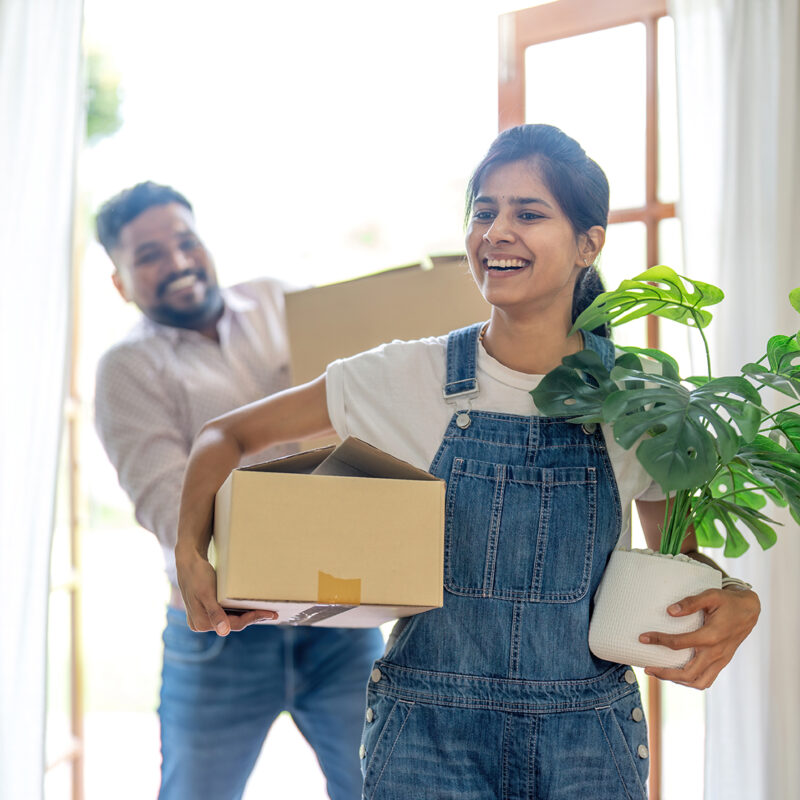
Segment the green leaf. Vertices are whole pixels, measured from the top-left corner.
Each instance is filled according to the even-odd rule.
[[[789,295],[789,299],[792,306],[796,311],[800,312],[800,286],[790,291]]]
[[[793,450],[800,453],[800,415],[795,412],[789,411],[782,411],[777,414],[774,420],[775,430],[770,433],[770,439],[781,443],[779,439],[776,440],[772,433],[782,434],[788,445],[786,449],[790,451]]]
[[[609,393],[616,391],[618,387],[609,377],[609,373],[598,354],[591,350],[584,350],[563,359],[562,365],[556,368],[543,377],[538,386],[530,393],[539,412],[546,416],[569,417],[568,421],[577,423],[590,422],[602,422],[602,404]]]
[[[769,371],[762,365],[755,363],[747,363],[742,368],[742,372],[746,375],[768,387],[789,396],[793,398],[800,398],[800,370],[794,375],[777,374]]]
[[[658,362],[662,365],[662,374],[675,380],[680,380],[678,363],[672,356],[660,350],[651,348],[642,348],[630,346],[617,348],[631,354],[642,354]],[[617,364],[628,367],[628,364],[621,363],[621,358],[617,358]],[[643,369],[640,363],[639,369]]]
[[[800,514],[800,454],[796,452],[788,452],[777,443],[766,437],[758,435],[753,442],[741,446],[735,460],[744,467],[755,482],[772,487],[796,514]]]
[[[556,368],[543,377],[538,386],[530,393],[539,412],[545,416],[562,417],[571,417],[569,421],[602,422],[601,410],[603,401],[608,393],[600,388],[587,382],[578,371],[562,365]]]
[[[694,529],[698,544],[700,547],[718,548],[724,546],[725,540],[714,524],[716,517],[714,514],[706,514],[694,520]]]
[[[739,523],[748,528],[762,549],[766,550],[777,542],[777,536],[771,525],[778,524],[757,510],[725,500],[717,500],[704,511],[697,520],[696,529],[701,528],[703,541],[712,539],[718,543],[712,546],[720,546],[719,533],[713,522],[720,521],[724,527],[726,532],[724,555],[728,557],[737,557],[745,552],[750,546],[739,531]]]
[[[797,336],[775,335],[769,339],[767,346],[767,354],[771,372],[776,373],[783,373],[791,368],[793,361],[800,359],[800,345],[797,340]]]
[[[690,391],[677,381],[661,376],[615,367],[611,373],[612,379],[624,382],[630,378],[647,379],[656,386],[635,390],[621,390],[609,394],[603,404],[602,413],[606,422],[612,425],[615,439],[623,448],[630,448],[645,435],[650,434],[637,447],[637,457],[652,477],[668,492],[702,486],[713,478],[719,465],[731,461],[740,445],[739,431],[743,439],[750,440],[754,437],[761,417],[761,409],[752,402],[759,396],[748,380],[738,377],[716,379]],[[731,394],[746,398],[741,400]]]
[[[724,296],[722,290],[710,284],[682,277],[667,266],[654,266],[632,279],[622,281],[616,290],[601,294],[575,321],[573,330],[581,328],[591,330],[602,324],[618,325],[651,314],[671,319],[686,325],[704,327],[711,321],[712,316],[704,307],[721,302]],[[691,284],[691,290],[686,287],[684,280]]]

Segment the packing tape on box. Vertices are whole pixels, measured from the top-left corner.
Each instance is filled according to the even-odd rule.
[[[340,578],[319,570],[318,575],[318,587],[317,602],[324,604],[336,604],[357,605],[361,603],[361,578],[348,579]]]

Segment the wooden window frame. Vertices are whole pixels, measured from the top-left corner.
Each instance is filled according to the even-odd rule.
[[[499,21],[499,54],[498,127],[499,131],[525,122],[525,52],[530,46],[635,23],[644,23],[646,43],[646,137],[645,202],[641,207],[611,209],[608,223],[640,222],[645,225],[647,267],[659,264],[659,225],[662,220],[676,217],[675,203],[662,203],[658,197],[658,21],[668,15],[667,0],[558,0],[547,4],[501,15]],[[660,800],[662,768],[662,704],[661,685],[659,679],[648,677],[648,705],[650,757],[650,800]],[[650,315],[647,319],[647,346],[655,348],[659,346],[658,319]]]

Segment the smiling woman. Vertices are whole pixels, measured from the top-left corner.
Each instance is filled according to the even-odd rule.
[[[490,320],[435,338],[388,344],[329,365],[324,376],[216,418],[195,438],[183,484],[176,556],[179,584],[192,630],[237,636],[251,623],[277,613],[262,610],[231,616],[217,603],[215,571],[207,559],[214,495],[242,456],[290,439],[306,439],[330,426],[341,436],[354,435],[446,481],[443,607],[397,622],[386,652],[371,671],[361,753],[365,797],[375,800],[403,800],[417,795],[421,782],[430,800],[458,796],[592,797],[597,800],[645,799],[649,752],[636,676],[629,667],[592,656],[587,645],[592,602],[613,549],[630,538],[631,501],[650,512],[640,514],[648,543],[656,540],[666,501],[640,463],[598,426],[581,427],[539,413],[529,392],[565,356],[586,348],[610,370],[616,353],[609,339],[586,330],[571,334],[574,310],[593,297],[583,296],[581,280],[603,245],[608,202],[606,177],[575,140],[548,125],[524,125],[501,132],[471,178],[467,255],[473,275],[492,308]],[[685,669],[655,672],[661,677],[702,689],[711,683],[753,626],[760,607],[755,593],[712,590],[672,608],[673,617],[713,608],[702,628],[679,642],[695,652]],[[565,173],[602,191],[573,192],[580,203],[561,202],[554,174]],[[663,646],[678,648],[669,635],[649,632]]]
[[[583,296],[584,280],[591,272],[590,285],[595,293],[603,289],[595,270],[589,269],[603,248],[608,212],[608,185],[600,168],[586,156],[580,146],[549,125],[518,127],[499,137],[471,179],[467,196],[469,208],[466,248],[472,272],[485,298],[494,306],[492,322],[483,340],[487,352],[524,373],[543,374],[559,364],[563,356],[584,348],[580,332],[567,337],[566,350],[548,348],[552,330],[569,330],[574,314],[583,309],[574,302]],[[533,331],[540,346],[527,352],[520,349],[511,331],[520,322]]]

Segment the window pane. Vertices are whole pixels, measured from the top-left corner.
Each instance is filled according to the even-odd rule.
[[[705,370],[705,359],[702,353],[702,341],[697,331],[680,324],[662,318],[659,322],[659,332],[660,348],[672,355],[679,362],[680,372],[683,377],[696,374],[702,374]],[[678,218],[671,218],[659,222],[659,261],[680,274],[684,274],[683,264],[681,226]],[[694,345],[690,347],[694,339]]]
[[[613,224],[608,227],[605,246],[599,263],[601,275],[608,290],[616,289],[622,280],[631,278],[643,271],[646,267],[646,228],[643,222]],[[620,325],[614,331],[614,342],[619,345],[646,346],[646,322],[644,318]]]
[[[659,151],[658,198],[663,202],[676,202],[679,196],[678,131],[677,119],[676,76],[674,30],[673,20],[668,16],[660,19],[658,23],[658,116]]]
[[[536,45],[527,49],[525,71],[527,121],[554,124],[579,141],[586,151],[606,171],[611,187],[611,208],[639,207],[645,200],[646,47],[644,24],[637,23]]]

